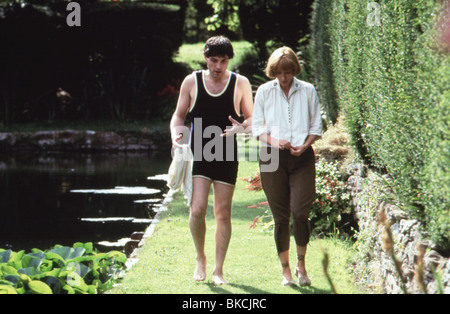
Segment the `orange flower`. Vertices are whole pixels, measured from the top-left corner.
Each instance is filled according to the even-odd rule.
[[[251,230],[251,229],[256,227],[259,217],[257,217],[252,221],[254,222],[250,225],[249,230]]]

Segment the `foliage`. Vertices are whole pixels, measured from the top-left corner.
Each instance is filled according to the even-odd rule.
[[[262,189],[260,174],[259,172],[256,173],[246,178],[240,179],[242,180],[249,183],[246,188],[247,189],[250,191],[261,191]]]
[[[338,162],[328,162],[319,156],[316,162],[316,199],[311,208],[311,212],[310,216],[313,233],[321,233],[330,234],[335,232],[335,228],[341,229],[343,226],[342,222],[347,223],[342,217],[351,214],[351,208],[349,205],[350,196],[347,192],[345,182],[342,181],[338,166]],[[349,226],[346,226],[347,233],[350,230]]]
[[[237,31],[240,25],[239,26],[238,8],[239,0],[227,0],[223,1],[207,0],[207,4],[211,6],[214,11],[214,15],[205,19],[205,21],[207,24],[207,29],[211,31],[218,29],[223,25],[226,25],[232,31]]]
[[[101,293],[109,290],[117,279],[117,274],[125,268],[126,255],[115,250],[108,253],[98,253],[94,251],[92,243],[77,243],[72,247],[56,246],[50,250],[44,251],[34,248],[31,253],[26,254],[25,251],[15,252],[8,250],[0,250],[0,294],[92,294]]]
[[[324,108],[328,121],[332,124],[336,124],[339,112],[339,106],[333,74],[331,58],[332,58],[331,49],[331,42],[330,33],[326,31],[326,27],[313,27],[311,34],[312,36],[314,57],[312,62],[314,62],[314,71],[316,75],[317,82],[320,87],[317,92],[320,96],[322,108]],[[314,2],[312,20],[312,25],[327,25],[329,24],[331,5],[332,0],[319,0]]]
[[[313,0],[302,1],[288,0],[281,1],[273,0],[221,0],[219,1],[207,0],[214,7],[214,15],[207,19],[208,26],[210,30],[216,29],[223,25],[234,31],[242,30],[244,40],[251,42],[256,48],[260,60],[266,60],[268,56],[267,43],[271,41],[276,42],[276,46],[285,45],[297,50],[298,40],[304,37],[308,32],[308,18]]]
[[[204,42],[211,36],[207,29],[207,25],[205,19],[212,16],[214,12],[213,8],[208,4],[207,5],[207,0],[187,0],[186,18],[184,28],[184,43],[191,43]]]
[[[358,153],[368,166],[377,168],[392,175],[395,181],[395,192],[403,209],[413,217],[421,221],[430,237],[443,247],[450,247],[450,210],[448,206],[450,202],[449,184],[450,146],[449,116],[450,56],[439,50],[436,22],[442,4],[432,0],[383,0],[369,3],[356,0],[339,0],[335,1],[317,0],[315,4],[316,14],[322,17],[314,19],[313,29],[321,28],[324,33],[315,36],[315,49],[324,53],[316,56],[325,55],[332,65],[331,69],[325,65],[316,72],[321,89],[336,88],[330,93],[321,92],[321,100],[331,106],[339,105],[346,118],[347,127]],[[337,102],[333,105],[334,92],[337,96]]]
[[[185,1],[178,1],[179,5],[132,1],[116,2],[94,1],[82,2],[81,27],[69,27],[66,22],[67,12],[66,8],[67,2],[61,1],[49,1],[46,6],[32,4],[22,5],[12,5],[0,8],[0,77],[0,122],[6,125],[11,123],[49,120],[112,119],[123,121],[131,119],[149,119],[159,114],[159,104],[155,94],[173,79],[186,74],[173,63],[172,57],[182,43],[185,11]]]
[[[347,192],[345,183],[339,170],[339,161],[329,162],[319,156],[316,159],[316,198],[312,205],[310,212],[311,227],[313,234],[324,234],[329,235],[333,233],[338,229],[340,234],[347,236],[352,233],[349,215],[353,214],[349,205],[350,196]],[[273,218],[268,209],[264,214],[256,217],[249,229],[255,228],[258,223],[263,223],[263,230],[271,230],[273,223]],[[240,180],[248,182],[245,189],[249,191],[262,191],[260,175],[258,171],[252,175]],[[268,202],[262,202],[255,205],[250,205],[249,208],[261,208],[268,205]]]

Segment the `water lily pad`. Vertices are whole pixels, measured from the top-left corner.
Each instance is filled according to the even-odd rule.
[[[98,194],[108,194],[129,195],[145,195],[156,194],[160,192],[160,190],[148,188],[146,187],[125,187],[119,186],[112,189],[97,189],[75,190],[71,190],[71,193],[75,193]]]
[[[168,181],[169,176],[167,175],[169,174],[162,174],[153,176],[147,178],[147,180],[151,180],[164,181]]]
[[[154,220],[150,219],[143,219],[131,217],[107,217],[105,218],[81,218],[81,221],[90,222],[104,223],[109,222],[122,222],[139,223],[143,223],[147,224],[152,222]]]
[[[134,203],[138,204],[155,203],[161,202],[161,199],[146,199],[144,200],[135,200]]]
[[[106,247],[123,247],[125,246],[127,242],[131,240],[131,238],[123,238],[116,241],[117,242],[103,241],[99,242],[98,244]]]

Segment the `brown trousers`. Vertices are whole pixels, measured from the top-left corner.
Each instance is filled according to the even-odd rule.
[[[293,219],[293,233],[297,246],[306,246],[309,242],[310,235],[309,214],[310,209],[315,198],[315,179],[316,175],[315,164],[315,157],[313,149],[310,146],[302,155],[298,157],[291,155],[289,150],[279,150],[279,166],[277,170],[273,172],[265,172],[261,171],[261,182],[274,218],[275,226],[274,236],[278,253],[289,250],[290,236],[290,218],[292,213]],[[261,152],[260,165],[270,162],[268,156],[276,149],[262,147]]]

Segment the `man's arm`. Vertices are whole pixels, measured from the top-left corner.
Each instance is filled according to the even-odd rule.
[[[237,91],[237,96],[235,100],[238,104],[237,112],[242,112],[244,116],[244,122],[240,123],[233,119],[230,115],[229,119],[232,125],[232,128],[225,130],[222,136],[229,136],[238,133],[251,133],[251,124],[253,108],[253,100],[252,89],[249,81],[246,77],[242,76],[238,76]]]
[[[243,76],[239,76],[238,87],[242,92],[242,96],[240,104],[240,108],[244,116],[245,121],[242,124],[245,129],[246,129],[251,126],[252,115],[253,111],[253,97],[251,84],[247,78]]]
[[[192,88],[195,83],[195,79],[193,75],[188,75],[185,79],[182,84],[178,100],[177,106],[173,115],[170,123],[170,127],[172,142],[173,147],[180,147],[179,141],[183,138],[183,130],[185,130],[184,123],[191,104],[191,92]]]

